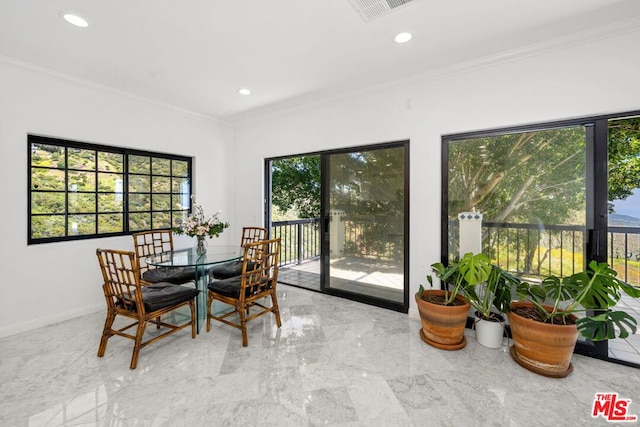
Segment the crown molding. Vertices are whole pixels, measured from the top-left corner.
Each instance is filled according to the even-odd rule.
[[[640,16],[634,16],[609,24],[603,25],[561,36],[484,56],[480,58],[448,65],[402,79],[370,86],[360,89],[322,96],[317,93],[304,95],[288,100],[225,117],[228,122],[235,126],[250,124],[267,120],[282,118],[294,113],[298,113],[333,103],[377,94],[381,91],[395,90],[436,81],[493,67],[511,62],[518,61],[575,47],[631,33],[640,31]]]
[[[231,123],[223,119],[190,110],[151,98],[135,94],[74,76],[37,65],[19,60],[8,56],[0,55],[0,64],[17,68],[37,74],[42,75],[68,83],[89,88],[100,91],[157,106],[197,118],[212,121],[217,124],[225,126],[234,127]]]
[[[611,24],[607,24],[538,42],[474,59],[444,66],[402,79],[381,83],[358,89],[345,91],[336,88],[323,92],[313,92],[290,99],[260,107],[247,111],[222,117],[218,117],[201,113],[151,98],[146,97],[80,78],[6,56],[0,55],[0,64],[18,68],[80,86],[88,87],[97,90],[172,110],[190,116],[211,121],[219,125],[231,127],[279,118],[337,102],[373,95],[382,91],[397,90],[407,87],[423,84],[504,64],[554,52],[627,34],[640,31],[640,16],[631,16]]]

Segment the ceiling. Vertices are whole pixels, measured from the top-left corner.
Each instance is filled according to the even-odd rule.
[[[1,0],[0,5],[0,61],[31,67],[150,99],[196,113],[232,122],[268,112],[429,75],[489,58],[497,58],[529,51],[537,46],[557,46],[561,41],[574,43],[616,32],[639,30],[640,2],[633,0],[417,0],[369,22],[363,20],[349,0],[31,0]],[[84,29],[71,26],[59,16],[62,11],[72,11],[87,19],[91,25]],[[405,44],[393,43],[394,34],[402,31],[413,32],[413,40]],[[238,88],[251,88],[252,95],[239,95]],[[361,4],[384,0],[353,0]]]

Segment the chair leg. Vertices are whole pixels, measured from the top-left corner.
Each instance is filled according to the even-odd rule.
[[[189,303],[191,314],[191,323],[192,335],[192,339],[196,339],[196,316],[195,305],[195,301],[192,299]]]
[[[276,323],[278,328],[282,327],[281,326],[281,318],[280,316],[279,307],[275,291],[272,291],[271,294],[272,305],[273,307],[272,309],[276,319]]]
[[[210,331],[211,321],[211,308],[213,299],[208,292],[207,297],[207,302],[206,321],[206,331],[208,332]]]
[[[242,307],[238,307],[237,310],[238,313],[240,318],[240,323],[242,334],[242,339],[243,345],[244,347],[248,346],[247,325],[247,317],[245,313],[245,309]]]
[[[131,362],[130,369],[136,369],[138,360],[139,353],[141,348],[142,340],[144,333],[146,325],[146,321],[144,320],[139,321],[136,333],[134,348]]]
[[[115,313],[109,310],[107,314],[99,347],[98,353],[98,357],[103,357],[106,350],[108,339],[114,334],[110,331],[114,322],[116,315]]]

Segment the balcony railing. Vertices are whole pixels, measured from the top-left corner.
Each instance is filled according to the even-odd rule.
[[[583,254],[586,240],[586,229],[580,226],[502,223],[484,222],[483,227],[483,251],[492,257],[496,263],[506,270],[520,275],[533,276],[545,276],[553,274],[561,277],[583,270],[585,262]],[[300,264],[306,260],[317,259],[320,255],[320,229],[319,218],[273,222],[272,227],[272,236],[282,238],[282,244],[280,265]],[[624,227],[608,227],[608,262],[618,273],[619,277],[631,284],[640,286],[640,228]],[[345,247],[356,245],[349,242],[359,233],[351,233],[345,232]],[[450,236],[457,236],[457,222],[450,222]],[[353,223],[346,228],[359,229]]]
[[[585,228],[577,226],[503,223],[496,223],[484,222],[483,227],[483,251],[494,259],[496,263],[506,270],[514,273],[526,275],[541,276],[551,275],[564,276],[572,274],[583,269],[583,253],[585,238]]]
[[[608,256],[609,264],[617,271],[619,276],[627,282],[636,286],[640,286],[640,228],[624,227],[608,227]]]
[[[287,221],[272,222],[271,237],[276,238],[281,237],[281,243],[280,266],[294,264],[300,264],[304,261],[319,257],[320,253],[320,225],[318,217],[310,219],[302,219]]]
[[[492,257],[496,263],[506,270],[521,275],[537,276],[556,275],[561,277],[583,270],[585,265],[584,252],[586,241],[586,227],[562,225],[498,223],[484,222],[483,227],[483,251]],[[631,284],[640,286],[640,228],[624,227],[608,227],[608,262],[618,273],[619,277]],[[450,236],[457,236],[457,224],[450,222]]]
[[[330,224],[337,224],[336,228],[330,227],[336,235],[332,245],[333,250],[339,248],[336,253],[346,256],[362,257],[395,262],[403,257],[402,250],[402,234],[394,232],[393,222],[385,221],[374,221],[369,218],[335,216]],[[272,222],[272,237],[281,237],[282,245],[280,260],[280,265],[300,264],[304,261],[320,257],[320,224],[318,218],[286,221]]]

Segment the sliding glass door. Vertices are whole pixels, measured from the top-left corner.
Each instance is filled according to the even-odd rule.
[[[408,267],[408,141],[390,143],[271,159],[266,160],[267,206],[265,211],[272,236],[282,238],[281,263],[279,277],[280,282],[323,292],[407,313],[409,304]]]
[[[323,276],[322,289],[328,292],[390,306],[402,307],[406,306],[407,226],[407,190],[408,186],[407,161],[408,143],[397,144],[332,152],[323,156]]]
[[[483,251],[490,255],[494,261],[506,270],[525,275],[537,277],[553,274],[563,276],[583,269],[587,227],[587,142],[590,132],[584,125],[454,139],[447,143],[447,211],[446,216],[448,232],[445,250],[449,261],[459,256],[458,215],[464,212],[476,212],[483,215],[482,241]]]
[[[442,246],[441,251],[444,262],[460,257],[459,248],[466,246],[459,238],[458,217],[461,212],[474,212],[482,214],[481,242],[483,252],[504,269],[520,276],[527,281],[535,281],[549,275],[561,277],[583,270],[590,260],[607,261],[626,282],[640,287],[640,204],[637,193],[640,186],[640,119],[637,114],[625,116],[603,116],[531,126],[449,136],[443,137],[443,179]],[[640,333],[626,339],[592,342],[580,338],[575,352],[627,364],[640,364]],[[626,311],[640,321],[640,305],[623,297],[618,308]]]
[[[640,116],[609,119],[607,125],[607,154],[608,218],[607,249],[607,261],[624,281],[640,287]],[[640,332],[625,338],[619,338],[608,341],[607,353],[609,357],[625,362],[640,364]],[[616,308],[631,314],[640,326],[640,302],[623,295]]]
[[[592,217],[586,213],[592,210],[593,199],[588,189],[593,177],[588,166],[592,158],[593,130],[592,125],[577,124],[546,128],[451,138],[445,146],[447,157],[446,181],[447,185],[446,221],[447,237],[442,248],[448,262],[462,255],[458,249],[469,245],[459,237],[458,219],[462,213],[472,212],[482,214],[481,242],[482,252],[490,256],[494,263],[530,282],[537,282],[550,275],[561,277],[583,270],[586,265],[589,238],[594,226]]]

